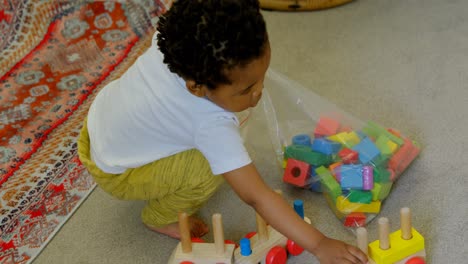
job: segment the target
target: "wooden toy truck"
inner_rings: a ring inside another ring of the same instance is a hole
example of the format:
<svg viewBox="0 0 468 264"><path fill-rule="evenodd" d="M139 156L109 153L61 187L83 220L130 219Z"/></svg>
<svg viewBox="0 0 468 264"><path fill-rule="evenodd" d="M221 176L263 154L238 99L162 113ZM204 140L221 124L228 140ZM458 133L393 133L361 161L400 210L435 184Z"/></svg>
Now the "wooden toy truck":
<svg viewBox="0 0 468 264"><path fill-rule="evenodd" d="M267 224L258 214L256 214L257 232L250 233L240 241L240 247L236 248L234 244L225 243L221 218L221 214L214 214L212 218L214 238L214 243L192 243L190 233L188 218L186 213L179 213L179 226L181 234L181 240L170 257L168 264L226 264L230 263L241 264L286 264L287 258L287 253L294 255L300 255L304 250L294 242L290 240ZM294 210L309 224L311 224L310 218L304 217L303 202L297 199L294 203Z"/></svg>
<svg viewBox="0 0 468 264"><path fill-rule="evenodd" d="M264 220L257 213L256 215L257 233L253 233L240 241L240 247L234 250L234 259L236 264L285 264L287 260L287 253L294 255L300 255L304 250L294 242L290 240L270 226L266 224ZM303 216L303 202L297 199L294 204L294 208L299 215L309 224L311 223L310 219Z"/></svg>
<svg viewBox="0 0 468 264"><path fill-rule="evenodd" d="M172 254L167 264L233 264L233 254L235 246L234 244L225 244L222 222L221 214L213 214L212 219L214 238L214 243L192 243L190 234L190 230L188 221L188 217L186 213L179 213L179 226L181 234L181 240Z"/></svg>
<svg viewBox="0 0 468 264"><path fill-rule="evenodd" d="M357 236L357 245L364 253L368 254L370 264L425 264L425 256L426 256L423 236L414 229L411 224L411 213L409 208L402 208L400 212L400 229L390 234L389 231L389 222L387 218L383 217L379 218L378 222L379 226L379 239L369 244L367 242L367 231L364 227L360 227L356 230Z"/></svg>

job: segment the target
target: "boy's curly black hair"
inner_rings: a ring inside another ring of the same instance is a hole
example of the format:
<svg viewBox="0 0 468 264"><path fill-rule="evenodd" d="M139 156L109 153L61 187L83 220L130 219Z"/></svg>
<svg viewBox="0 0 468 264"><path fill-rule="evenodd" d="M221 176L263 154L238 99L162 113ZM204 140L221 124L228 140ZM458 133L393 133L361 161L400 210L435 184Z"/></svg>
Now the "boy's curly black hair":
<svg viewBox="0 0 468 264"><path fill-rule="evenodd" d="M164 61L171 71L186 79L192 79L198 84L204 84L210 89L215 89L218 85L231 83L226 75L226 71L238 66L242 67L263 54L267 41L267 35L265 22L260 12L258 0L177 0L169 10L159 20L157 26L159 33L157 37L157 43L164 56Z"/></svg>

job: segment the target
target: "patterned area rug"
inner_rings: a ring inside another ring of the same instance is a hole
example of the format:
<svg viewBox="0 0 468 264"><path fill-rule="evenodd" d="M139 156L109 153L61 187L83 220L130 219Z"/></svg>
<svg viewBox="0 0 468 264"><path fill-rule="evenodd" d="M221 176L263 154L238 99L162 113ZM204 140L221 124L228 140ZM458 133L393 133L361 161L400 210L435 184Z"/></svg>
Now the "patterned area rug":
<svg viewBox="0 0 468 264"><path fill-rule="evenodd" d="M168 8L170 1L154 0L92 1L0 0L0 193L0 263L30 263L94 188L95 184L77 158L77 141L82 122L97 91L114 78L120 76L148 46L158 16Z"/></svg>

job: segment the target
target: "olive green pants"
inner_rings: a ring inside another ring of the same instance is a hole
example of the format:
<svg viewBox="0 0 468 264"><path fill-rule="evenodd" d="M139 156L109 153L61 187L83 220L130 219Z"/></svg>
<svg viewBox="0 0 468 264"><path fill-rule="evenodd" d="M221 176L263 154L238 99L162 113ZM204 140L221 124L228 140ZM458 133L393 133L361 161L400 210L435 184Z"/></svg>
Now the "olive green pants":
<svg viewBox="0 0 468 264"><path fill-rule="evenodd" d="M222 177L218 175L213 175L207 160L198 150L192 149L153 162L138 168L128 169L123 174L112 174L106 173L99 169L91 159L89 135L85 119L78 141L78 153L82 164L86 167L97 183L104 191L119 199L126 200L144 200L148 202L143 209L141 215L143 223L157 228L178 221L178 212L185 212L189 215L196 213L202 206L215 192L223 181Z"/></svg>

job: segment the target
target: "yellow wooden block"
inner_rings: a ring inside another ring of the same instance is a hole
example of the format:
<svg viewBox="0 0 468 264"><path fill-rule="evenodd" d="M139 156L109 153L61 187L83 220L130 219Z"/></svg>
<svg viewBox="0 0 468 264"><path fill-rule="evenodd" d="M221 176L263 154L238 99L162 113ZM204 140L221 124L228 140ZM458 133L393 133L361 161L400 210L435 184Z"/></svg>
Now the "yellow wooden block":
<svg viewBox="0 0 468 264"><path fill-rule="evenodd" d="M390 149L391 154L395 153L395 152L398 148L398 144L396 144L396 143L392 141L388 141L387 144L389 151Z"/></svg>
<svg viewBox="0 0 468 264"><path fill-rule="evenodd" d="M412 232L413 237L409 240L405 240L401 238L401 230L398 230L390 234L389 238L390 242L390 247L388 250L384 250L380 249L379 244L380 244L379 240L374 241L369 244L369 257L377 264L392 264L404 259L412 255L419 255L424 249L424 239L422 235L417 232L413 227Z"/></svg>
<svg viewBox="0 0 468 264"><path fill-rule="evenodd" d="M347 215L337 210L336 205L333 198L328 192L323 192L325 199L329 206L332 210L336 217L340 219L344 219L346 216Z"/></svg>
<svg viewBox="0 0 468 264"><path fill-rule="evenodd" d="M348 214L353 212L372 213L378 213L380 212L381 202L379 201L373 201L369 204L353 203L351 202L343 196L338 196L336 204L337 210L341 212L341 213Z"/></svg>
<svg viewBox="0 0 468 264"><path fill-rule="evenodd" d="M360 139L358 135L353 131L351 132L342 132L328 137L329 140L333 141L338 142L347 147L350 148L356 145L360 142Z"/></svg>

